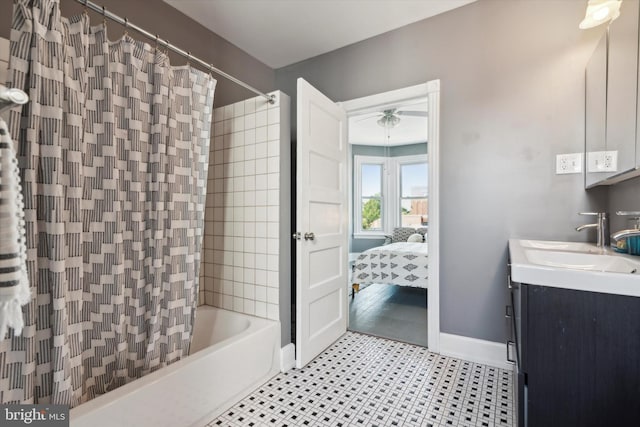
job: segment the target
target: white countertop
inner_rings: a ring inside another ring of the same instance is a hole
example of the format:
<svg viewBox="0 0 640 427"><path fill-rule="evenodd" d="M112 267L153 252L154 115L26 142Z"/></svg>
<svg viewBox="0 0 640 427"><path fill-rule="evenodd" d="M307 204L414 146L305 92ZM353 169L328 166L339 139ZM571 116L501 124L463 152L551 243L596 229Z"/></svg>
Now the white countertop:
<svg viewBox="0 0 640 427"><path fill-rule="evenodd" d="M640 257L616 253L610 249L601 249L592 244L564 242L551 242L515 239L509 239L509 250L512 281L521 283L595 292L632 296L640 296ZM575 259L593 261L591 265L576 262L569 263ZM605 271L599 270L601 264L603 269L614 269L619 271ZM638 274L631 274L637 264ZM557 258L558 262L548 262Z"/></svg>

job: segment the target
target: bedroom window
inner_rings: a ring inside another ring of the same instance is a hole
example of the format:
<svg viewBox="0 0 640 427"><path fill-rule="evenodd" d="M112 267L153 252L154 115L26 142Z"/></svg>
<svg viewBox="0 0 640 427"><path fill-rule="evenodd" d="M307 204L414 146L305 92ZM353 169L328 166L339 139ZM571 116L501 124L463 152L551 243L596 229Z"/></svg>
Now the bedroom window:
<svg viewBox="0 0 640 427"><path fill-rule="evenodd" d="M427 155L419 155L395 157L361 156L357 154L354 158L354 189L353 193L354 233L355 238L379 238L392 233L394 227L412 227L416 228L426 226L428 221L428 198L427 194L428 182Z"/></svg>

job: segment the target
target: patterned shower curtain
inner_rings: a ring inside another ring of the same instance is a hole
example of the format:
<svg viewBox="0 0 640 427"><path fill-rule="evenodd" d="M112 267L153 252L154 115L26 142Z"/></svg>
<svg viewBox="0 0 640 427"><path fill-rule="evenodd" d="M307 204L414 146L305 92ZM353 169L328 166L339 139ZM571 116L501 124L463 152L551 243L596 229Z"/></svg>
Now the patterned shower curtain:
<svg viewBox="0 0 640 427"><path fill-rule="evenodd" d="M9 117L9 128L17 145L24 190L28 272L33 300L25 308L25 326L21 337L11 335L0 343L0 403L54 403L74 406L175 361L188 354L195 312L203 231L211 119L215 79L188 66L171 67L166 55L148 45L126 36L117 42L108 41L106 26L91 27L87 15L61 19L59 0L15 0L11 44L10 86L24 89L32 101Z"/></svg>

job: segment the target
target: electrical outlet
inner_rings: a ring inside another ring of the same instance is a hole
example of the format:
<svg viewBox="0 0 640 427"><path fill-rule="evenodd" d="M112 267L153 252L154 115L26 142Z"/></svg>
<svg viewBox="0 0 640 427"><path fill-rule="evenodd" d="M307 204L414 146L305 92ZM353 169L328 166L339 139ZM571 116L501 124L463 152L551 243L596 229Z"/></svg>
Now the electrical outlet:
<svg viewBox="0 0 640 427"><path fill-rule="evenodd" d="M582 172L582 153L571 153L569 154L560 154L556 156L556 174L573 174Z"/></svg>
<svg viewBox="0 0 640 427"><path fill-rule="evenodd" d="M599 151L597 152L591 152L587 153L587 172L595 173L608 172L617 172L617 165L618 151Z"/></svg>

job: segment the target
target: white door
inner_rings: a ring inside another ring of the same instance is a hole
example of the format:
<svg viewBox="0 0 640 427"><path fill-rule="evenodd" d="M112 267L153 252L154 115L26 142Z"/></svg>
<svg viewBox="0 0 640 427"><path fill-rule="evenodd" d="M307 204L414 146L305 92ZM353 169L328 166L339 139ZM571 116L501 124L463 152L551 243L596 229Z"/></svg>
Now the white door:
<svg viewBox="0 0 640 427"><path fill-rule="evenodd" d="M297 259L296 278L296 366L300 368L304 366L346 332L347 320L348 225L347 176L347 128L346 111L302 79L297 80L297 229L299 233L296 247Z"/></svg>

